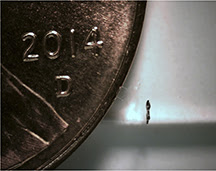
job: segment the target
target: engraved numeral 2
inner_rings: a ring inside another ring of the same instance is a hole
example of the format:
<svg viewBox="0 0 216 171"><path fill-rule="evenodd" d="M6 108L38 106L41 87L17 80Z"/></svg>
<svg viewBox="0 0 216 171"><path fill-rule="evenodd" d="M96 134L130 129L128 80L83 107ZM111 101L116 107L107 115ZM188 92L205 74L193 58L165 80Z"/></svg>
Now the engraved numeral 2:
<svg viewBox="0 0 216 171"><path fill-rule="evenodd" d="M32 40L31 41L30 45L29 46L26 50L23 55L23 61L26 62L30 62L38 60L39 56L38 54L29 54L33 51L35 44L36 34L32 33L34 32L31 32L27 33L22 36L22 40L25 41L28 39Z"/></svg>

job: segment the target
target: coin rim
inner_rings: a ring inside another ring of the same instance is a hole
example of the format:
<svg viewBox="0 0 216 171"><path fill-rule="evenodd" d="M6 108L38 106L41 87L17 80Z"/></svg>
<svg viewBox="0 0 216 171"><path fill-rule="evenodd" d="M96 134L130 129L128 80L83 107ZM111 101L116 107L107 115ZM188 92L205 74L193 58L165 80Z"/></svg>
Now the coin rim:
<svg viewBox="0 0 216 171"><path fill-rule="evenodd" d="M136 50L139 41L142 28L146 9L146 1L142 1L144 2L137 2L137 6L134 23L132 30L132 33L128 44L126 49L128 49L125 53L124 58L123 56L122 64L118 72L115 80L106 94L104 99L99 106L87 124L78 135L77 143L72 142L71 146L70 146L60 155L52 161L47 164L47 162L43 165L37 169L53 169L57 167L59 165L77 149L95 128L105 115L116 96L119 91L120 86L122 85L128 72L130 69L129 65L131 66Z"/></svg>
<svg viewBox="0 0 216 171"><path fill-rule="evenodd" d="M132 66L131 65L131 64L133 60L139 40L143 24L145 14L146 6L146 1L143 2L137 2L137 4L135 18L131 36L127 46L126 47L127 51L126 51L122 61L122 63L115 79L106 94L104 99L99 106L91 118L86 125L78 134L77 138L75 142L70 142L71 145L62 153L57 155L59 156L54 159L54 160L48 162L48 161L38 168L39 169L53 169L57 167L59 165L77 149L89 135L94 129L102 119L105 116L106 112L112 103L116 96L119 91L120 86L122 85L127 74L130 68L128 65Z"/></svg>

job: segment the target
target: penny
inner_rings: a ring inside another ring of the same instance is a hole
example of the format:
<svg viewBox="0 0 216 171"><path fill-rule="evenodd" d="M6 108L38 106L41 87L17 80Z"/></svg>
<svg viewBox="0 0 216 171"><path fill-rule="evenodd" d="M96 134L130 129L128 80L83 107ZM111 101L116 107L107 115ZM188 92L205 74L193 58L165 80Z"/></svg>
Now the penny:
<svg viewBox="0 0 216 171"><path fill-rule="evenodd" d="M1 66L2 88L2 144L1 165L2 169L48 169L53 168L73 152L87 137L93 130L105 114L115 97L127 73L133 58L139 38L144 17L146 2L103 1L99 2L65 2L1 2L2 15L1 19L2 23L2 55Z"/></svg>

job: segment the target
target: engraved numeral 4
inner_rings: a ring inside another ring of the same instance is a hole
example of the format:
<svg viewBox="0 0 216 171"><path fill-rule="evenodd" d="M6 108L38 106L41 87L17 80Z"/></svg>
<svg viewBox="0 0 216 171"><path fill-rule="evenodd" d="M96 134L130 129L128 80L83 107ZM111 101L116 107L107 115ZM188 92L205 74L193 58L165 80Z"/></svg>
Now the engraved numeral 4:
<svg viewBox="0 0 216 171"><path fill-rule="evenodd" d="M99 50L102 49L103 45L103 41L101 40L100 39L99 31L97 27L94 27L91 31L87 37L87 40L86 38L84 49L87 50L91 49L93 50L93 54L96 56L98 56Z"/></svg>

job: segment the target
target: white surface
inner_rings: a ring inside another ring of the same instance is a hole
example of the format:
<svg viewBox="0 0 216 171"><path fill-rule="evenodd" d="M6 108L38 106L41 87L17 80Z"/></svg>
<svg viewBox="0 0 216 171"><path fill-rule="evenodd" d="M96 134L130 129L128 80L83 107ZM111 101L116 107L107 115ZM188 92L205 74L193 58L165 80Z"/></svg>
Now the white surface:
<svg viewBox="0 0 216 171"><path fill-rule="evenodd" d="M146 110L145 103L149 99L151 103L151 124L157 123L161 124L174 123L203 123L216 122L216 44L216 2L148 2L145 21L142 34L141 39L133 66L126 82L123 86L123 89L119 96L110 113L117 120L135 124L144 123ZM115 111L121 111L116 114Z"/></svg>

